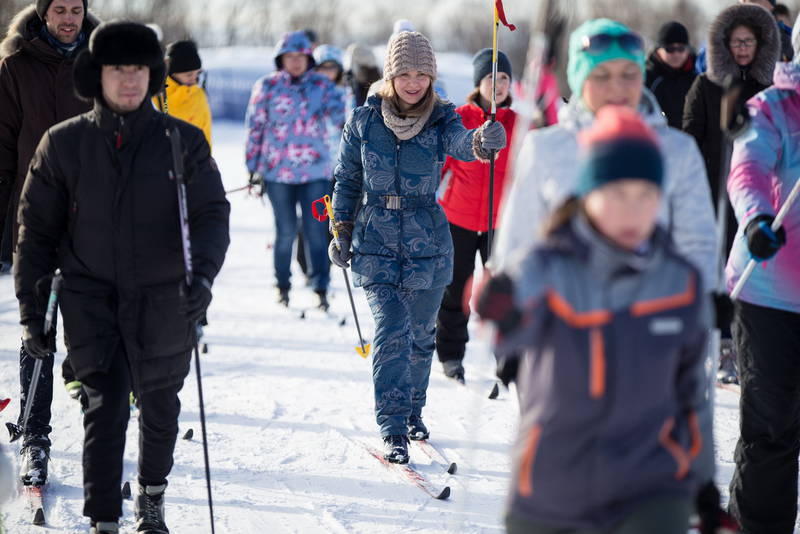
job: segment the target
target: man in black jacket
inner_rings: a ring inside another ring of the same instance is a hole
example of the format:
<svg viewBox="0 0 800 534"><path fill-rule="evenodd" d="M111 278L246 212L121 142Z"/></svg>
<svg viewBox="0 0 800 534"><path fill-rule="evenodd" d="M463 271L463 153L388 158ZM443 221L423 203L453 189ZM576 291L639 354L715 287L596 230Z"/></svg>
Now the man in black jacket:
<svg viewBox="0 0 800 534"><path fill-rule="evenodd" d="M646 71L646 85L655 96L671 127L680 129L682 125L682 118L685 99L697 74L694 68L695 56L689 44L689 35L687 30L680 22L672 21L661 26L658 35L657 46L648 59Z"/></svg>
<svg viewBox="0 0 800 534"><path fill-rule="evenodd" d="M38 0L20 11L9 24L6 36L0 43L0 161L0 273L10 270L18 233L16 217L19 200L30 161L43 134L51 126L90 110L92 105L75 96L72 72L75 58L86 46L91 32L101 22L87 11L87 0ZM53 356L44 360L28 421L23 421L25 400L29 394L35 360L22 348L20 352L20 381L21 399L18 423L27 430L22 439L20 480L25 485L44 485L47 479L51 426L51 406L53 390ZM69 359L65 358L62 368L65 383L78 388L69 364Z"/></svg>
<svg viewBox="0 0 800 534"><path fill-rule="evenodd" d="M93 534L117 532L117 522L122 513L120 489L126 426L129 418L128 391L134 391L140 410L139 490L136 502L137 532L168 533L163 517L163 497L172 463L180 408L178 393L189 370L191 349L196 340L196 322L211 301L211 284L221 268L229 242L228 223L230 209L219 174L202 131L191 125L155 111L148 99L163 86L165 71L162 52L154 31L137 23L117 22L101 25L90 38L89 49L78 56L75 66L75 87L82 97L95 100L93 110L47 130L34 156L24 188L19 211L20 232L15 277L27 352L41 358L52 349L43 331L43 303L36 296L36 283L60 267L64 279L60 302L73 370L83 383L84 429L84 514L91 518ZM172 156L166 131L180 130L185 168L194 281L186 288L176 184L171 177Z"/></svg>

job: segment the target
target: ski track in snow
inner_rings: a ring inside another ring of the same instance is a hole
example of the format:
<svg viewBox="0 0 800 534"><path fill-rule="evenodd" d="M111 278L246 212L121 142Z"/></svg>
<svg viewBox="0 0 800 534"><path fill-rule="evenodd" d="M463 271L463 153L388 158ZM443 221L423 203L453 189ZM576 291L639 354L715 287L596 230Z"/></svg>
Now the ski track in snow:
<svg viewBox="0 0 800 534"><path fill-rule="evenodd" d="M352 318L339 327L339 318L350 315L350 306L339 270L332 267L331 303L334 320L310 311L302 321L298 311L314 306L315 297L295 265L290 310L276 305L270 244L274 234L270 207L242 192L232 193L231 244L224 267L215 284L205 339L210 353L201 355L217 530L232 533L502 533L502 509L509 478L509 445L516 430L517 404L514 391L502 391L498 401L485 399L492 385L493 362L476 327L465 362L470 388L461 388L443 376L439 363L434 360L425 418L435 443L459 469L451 477L419 450L411 449L412 461L437 485L451 485L450 501L433 500L370 457L358 441L380 446L372 408L373 398L370 363L356 355L357 336ZM78 403L70 399L61 384L59 366L65 352L59 340L54 391L50 477L45 499L48 524L45 528L30 526L25 504L21 498L4 505L3 516L9 534L88 532L88 519L82 517L82 422ZM181 391L182 412L174 465L167 493L167 523L174 534L210 532L194 368ZM19 340L18 311L11 276L0 277L0 395L14 400L2 415L5 422L14 419L19 411L18 360ZM717 480L725 496L733 467L732 453L738 433L737 394L717 390ZM243 156L245 132L239 123L215 123L214 152L228 190L247 182ZM138 433L133 411L125 450L124 475L135 486ZM370 340L373 324L362 290L353 290L364 336ZM122 532L132 532L133 500L123 503ZM3 441L5 452L16 462L20 445ZM195 432L192 441L179 439L189 427Z"/></svg>

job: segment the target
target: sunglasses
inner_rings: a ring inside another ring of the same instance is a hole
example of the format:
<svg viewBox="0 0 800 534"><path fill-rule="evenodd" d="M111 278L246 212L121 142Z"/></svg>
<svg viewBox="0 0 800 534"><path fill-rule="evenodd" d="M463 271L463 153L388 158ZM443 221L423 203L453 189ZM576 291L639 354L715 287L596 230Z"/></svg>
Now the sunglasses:
<svg viewBox="0 0 800 534"><path fill-rule="evenodd" d="M601 54L607 51L614 43L618 43L621 48L625 51L632 54L643 53L644 45L642 38L634 33L626 33L618 35L613 35L601 33L590 36L584 36L582 42L582 51L595 55Z"/></svg>
<svg viewBox="0 0 800 534"><path fill-rule="evenodd" d="M688 47L686 46L688 45L678 44L674 44L672 45L668 45L663 47L666 52L671 54L674 53L682 53L686 51Z"/></svg>

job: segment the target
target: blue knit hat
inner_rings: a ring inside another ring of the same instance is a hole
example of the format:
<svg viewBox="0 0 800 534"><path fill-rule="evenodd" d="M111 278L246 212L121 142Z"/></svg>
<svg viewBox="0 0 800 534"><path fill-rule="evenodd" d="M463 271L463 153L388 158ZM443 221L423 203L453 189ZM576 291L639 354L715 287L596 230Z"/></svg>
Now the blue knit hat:
<svg viewBox="0 0 800 534"><path fill-rule="evenodd" d="M645 75L645 53L643 47L639 52L633 53L623 48L619 42L615 41L603 52L594 54L584 50L585 41L591 37L602 34L616 36L635 33L626 26L619 22L605 18L587 21L572 32L569 43L569 57L567 69L568 83L574 97L580 98L586 78L599 65L605 62L618 59L627 59L637 64L641 69L643 80Z"/></svg>
<svg viewBox="0 0 800 534"><path fill-rule="evenodd" d="M492 73L492 64L493 52L492 48L484 48L475 54L472 59L473 69L473 82L475 87L479 86L483 78ZM503 72L513 79L511 64L506 54L498 49L498 73Z"/></svg>
<svg viewBox="0 0 800 534"><path fill-rule="evenodd" d="M593 190L618 179L639 179L649 181L661 188L664 172L664 163L656 135L643 121L637 112L627 107L609 105L601 108L597 113L595 122L591 127L580 134L580 141L584 151L576 192L580 196L584 196Z"/></svg>

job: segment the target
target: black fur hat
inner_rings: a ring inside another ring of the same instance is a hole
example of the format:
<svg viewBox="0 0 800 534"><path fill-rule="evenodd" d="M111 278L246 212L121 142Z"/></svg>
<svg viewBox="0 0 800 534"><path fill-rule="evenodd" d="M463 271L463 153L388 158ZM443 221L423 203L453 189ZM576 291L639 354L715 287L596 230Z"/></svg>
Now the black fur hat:
<svg viewBox="0 0 800 534"><path fill-rule="evenodd" d="M73 72L76 91L79 97L90 100L102 96L100 72L103 65L147 65L151 71L148 91L150 97L159 92L163 86L166 74L166 68L161 47L154 31L143 24L125 21L115 21L101 24L91 35L88 48L81 52L76 59Z"/></svg>

